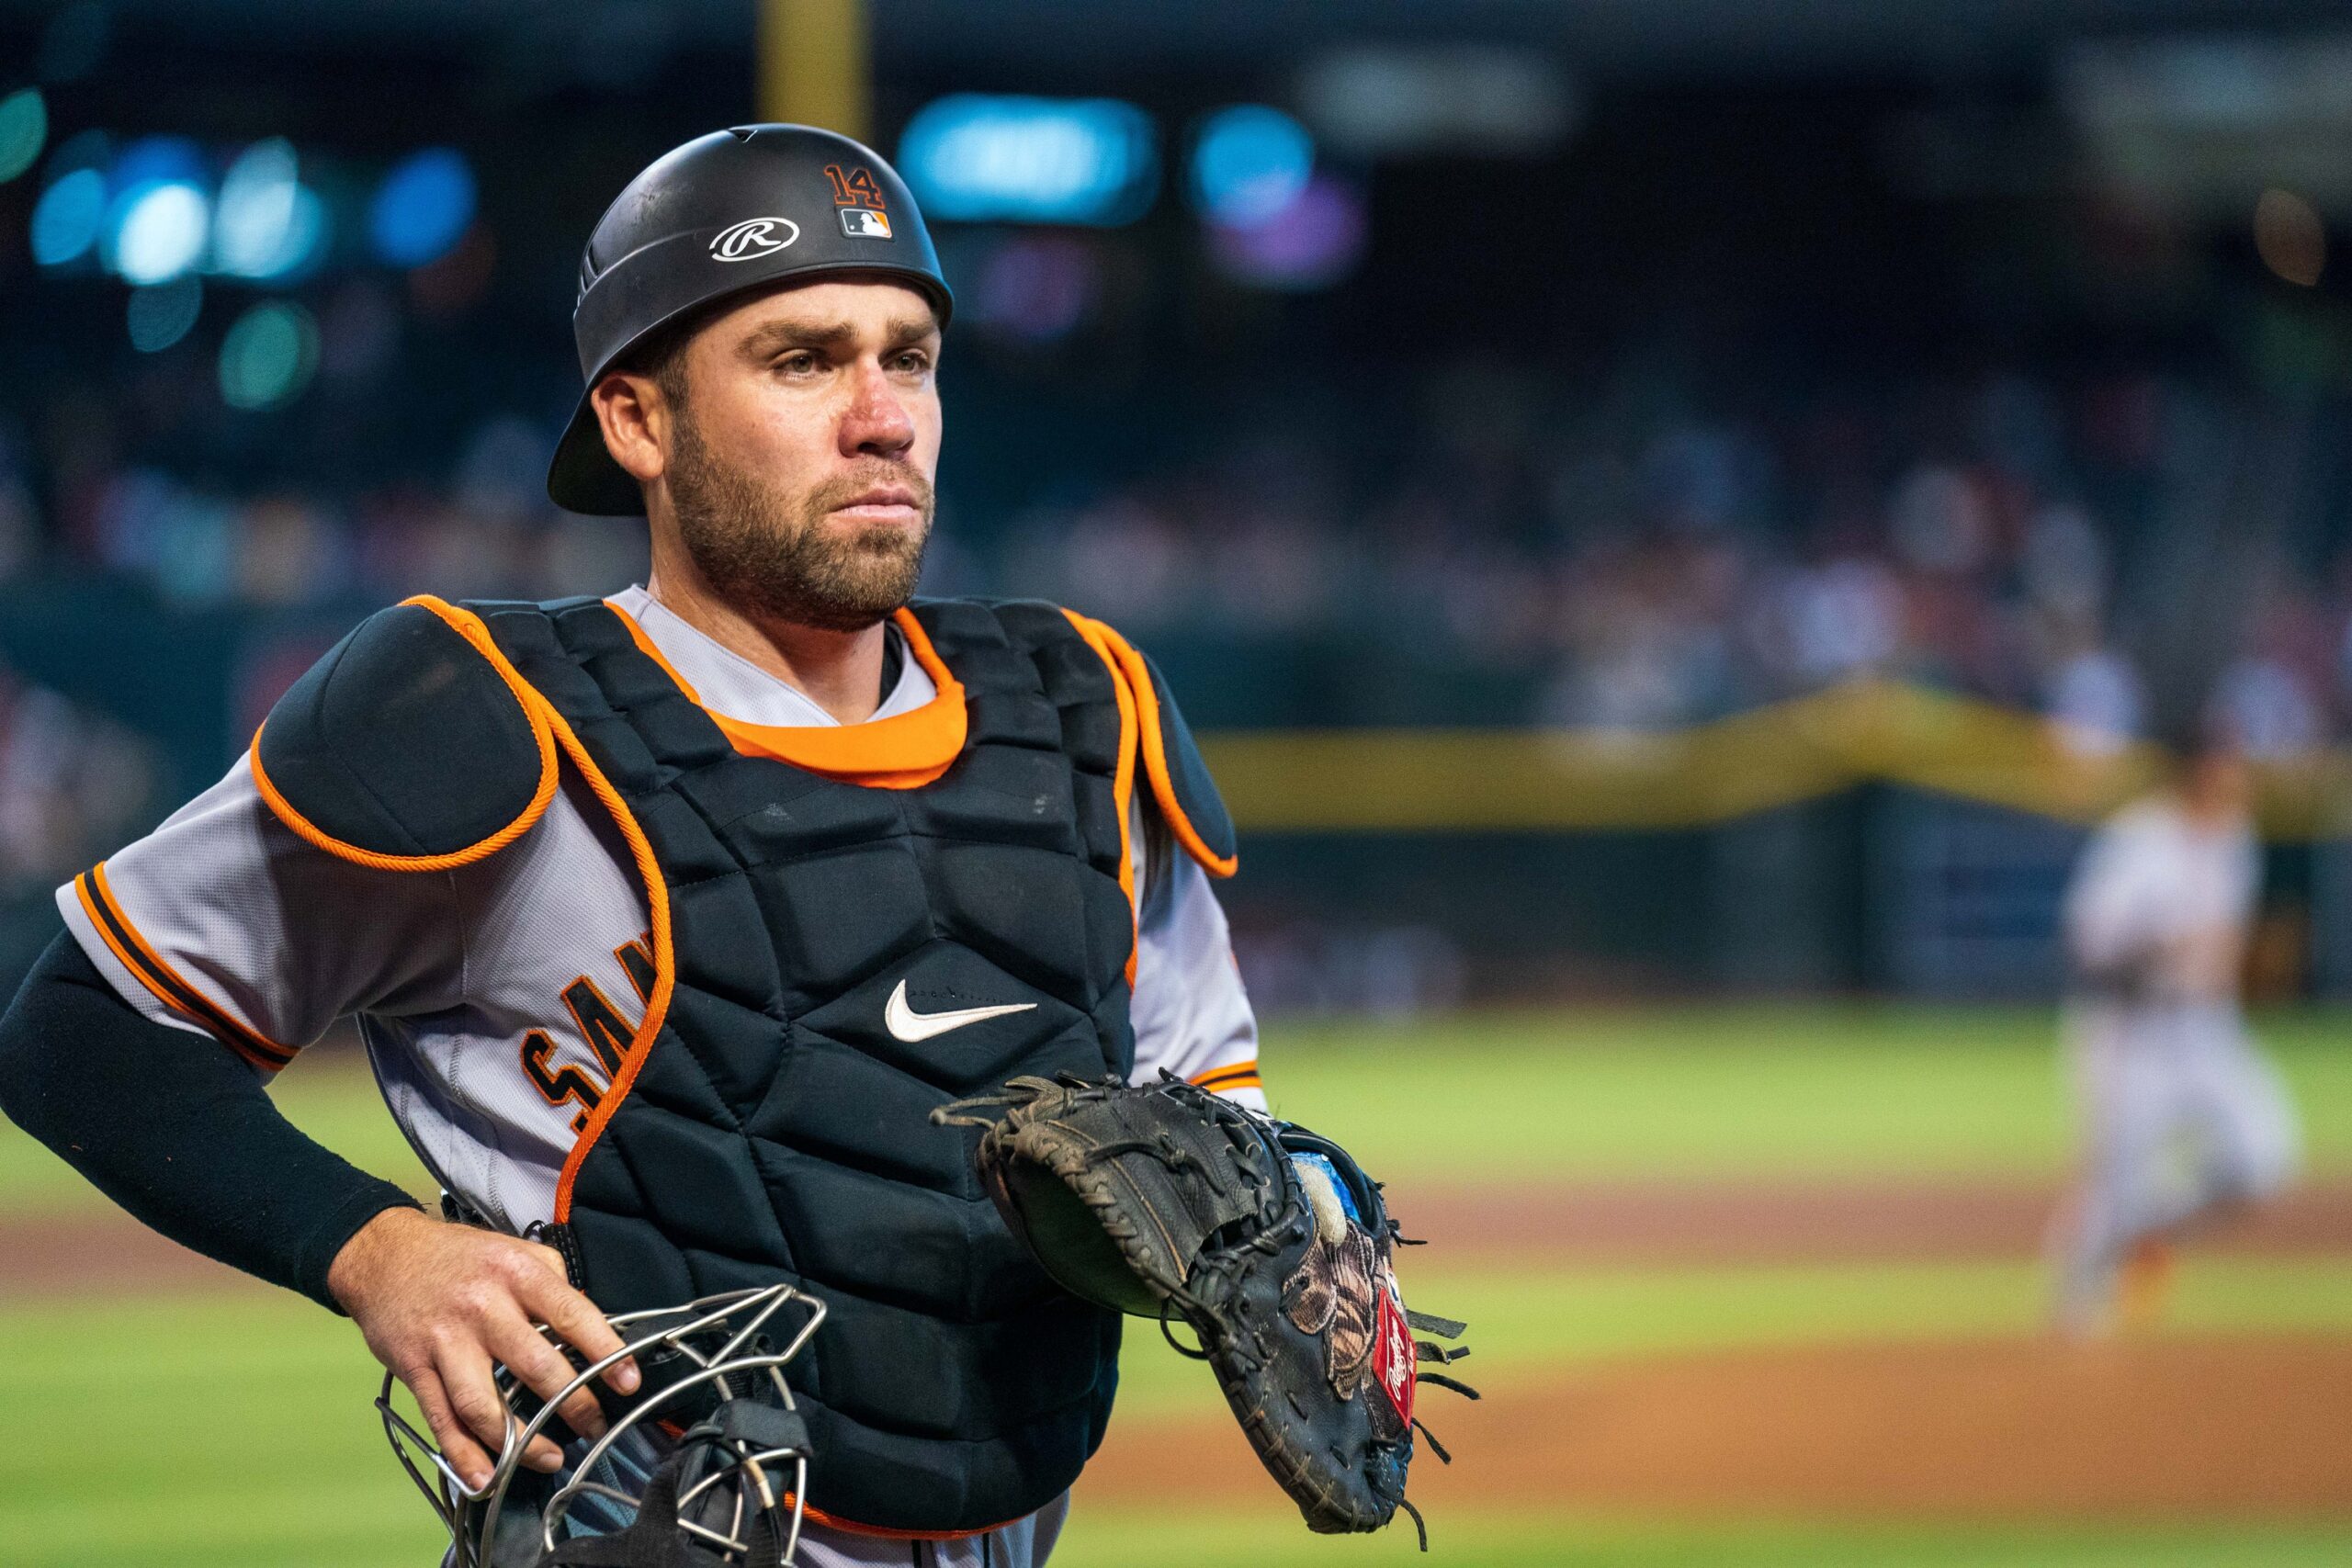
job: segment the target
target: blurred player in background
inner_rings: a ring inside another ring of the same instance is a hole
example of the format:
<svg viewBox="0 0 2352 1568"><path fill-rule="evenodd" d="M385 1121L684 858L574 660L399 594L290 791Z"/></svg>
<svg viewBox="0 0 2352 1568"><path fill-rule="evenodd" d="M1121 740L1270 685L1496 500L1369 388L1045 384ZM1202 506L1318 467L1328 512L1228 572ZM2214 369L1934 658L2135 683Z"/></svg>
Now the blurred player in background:
<svg viewBox="0 0 2352 1568"><path fill-rule="evenodd" d="M2093 835L2074 872L2063 914L2073 987L2065 1024L2083 1125L2081 1183L2062 1205L2052 1227L2056 1326L2082 1337L2154 1318L2170 1279L2172 1241L2199 1220L2278 1193L2296 1169L2300 1141L2297 1115L2281 1079L2247 1034L2239 982L2262 871L2250 808L2250 771L2234 738L2211 728L2196 732L2166 786L2119 811Z"/></svg>

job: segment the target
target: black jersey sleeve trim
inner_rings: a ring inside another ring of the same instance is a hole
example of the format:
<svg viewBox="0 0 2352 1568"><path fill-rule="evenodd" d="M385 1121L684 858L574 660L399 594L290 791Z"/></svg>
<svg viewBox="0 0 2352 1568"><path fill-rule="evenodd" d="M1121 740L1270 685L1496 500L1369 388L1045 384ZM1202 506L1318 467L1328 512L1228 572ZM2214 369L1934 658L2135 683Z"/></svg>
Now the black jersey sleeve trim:
<svg viewBox="0 0 2352 1568"><path fill-rule="evenodd" d="M101 864L74 879L75 897L107 948L133 978L168 1009L200 1026L263 1071L274 1072L291 1062L300 1048L282 1044L254 1031L189 983L163 957L122 911Z"/></svg>

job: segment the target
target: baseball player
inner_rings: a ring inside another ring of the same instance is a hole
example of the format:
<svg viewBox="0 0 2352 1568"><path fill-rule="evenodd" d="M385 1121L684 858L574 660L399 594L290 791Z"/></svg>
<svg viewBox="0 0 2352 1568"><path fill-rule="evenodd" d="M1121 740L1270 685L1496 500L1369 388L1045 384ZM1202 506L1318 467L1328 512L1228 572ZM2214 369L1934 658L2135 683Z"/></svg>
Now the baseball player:
<svg viewBox="0 0 2352 1568"><path fill-rule="evenodd" d="M2297 1166L2299 1136L2294 1110L2278 1077L2249 1038L2239 1000L2239 974L2259 886L2259 853L2249 813L2250 779L2245 761L2227 739L2207 735L2192 746L2171 787L2125 808L2097 830L2080 859L2065 897L2063 926L2075 983L2066 1022L2083 1123L2083 1176L2052 1225L2056 1324L2067 1334L2092 1335L2109 1327L2119 1308L2148 1312L2169 1268L2168 1240L2202 1215L2278 1192Z"/></svg>
<svg viewBox="0 0 2352 1568"><path fill-rule="evenodd" d="M59 894L66 925L0 1027L0 1105L133 1213L182 1242L345 1313L413 1394L445 1455L470 1485L488 1477L505 1428L492 1364L549 1395L572 1376L535 1322L593 1359L619 1350L606 1316L785 1281L827 1303L825 1326L790 1371L815 1449L803 1562L1014 1568L1045 1561L1115 1391L1118 1316L1057 1290L1009 1234L973 1176L974 1132L932 1122L931 1111L1021 1075L1185 1078L1261 1110L1254 1027L1209 879L1235 869L1232 826L1159 671L1111 628L1046 604L914 600L943 431L935 374L951 300L922 220L899 177L871 150L821 130L762 124L702 136L654 162L624 189L587 242L574 328L588 388L552 461L549 494L574 513L647 515L650 574L605 600L461 605L424 597L369 618L293 687L223 781ZM389 1109L446 1193L450 1224L311 1143L270 1108L266 1080L344 1013L356 1014ZM560 1412L582 1438L605 1429L599 1401L579 1393ZM527 1462L560 1470L560 1445L540 1439ZM605 1379L624 1397L641 1375L625 1359Z"/></svg>

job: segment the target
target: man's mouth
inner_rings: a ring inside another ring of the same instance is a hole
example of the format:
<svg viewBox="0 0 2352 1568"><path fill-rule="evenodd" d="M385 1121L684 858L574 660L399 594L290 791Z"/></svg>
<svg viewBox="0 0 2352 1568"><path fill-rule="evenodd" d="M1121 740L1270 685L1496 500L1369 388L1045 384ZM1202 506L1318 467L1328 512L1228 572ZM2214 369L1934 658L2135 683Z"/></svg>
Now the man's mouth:
<svg viewBox="0 0 2352 1568"><path fill-rule="evenodd" d="M918 496L912 489L903 486L886 485L873 487L852 497L833 509L833 515L852 520L890 523L914 523L921 519L921 507Z"/></svg>

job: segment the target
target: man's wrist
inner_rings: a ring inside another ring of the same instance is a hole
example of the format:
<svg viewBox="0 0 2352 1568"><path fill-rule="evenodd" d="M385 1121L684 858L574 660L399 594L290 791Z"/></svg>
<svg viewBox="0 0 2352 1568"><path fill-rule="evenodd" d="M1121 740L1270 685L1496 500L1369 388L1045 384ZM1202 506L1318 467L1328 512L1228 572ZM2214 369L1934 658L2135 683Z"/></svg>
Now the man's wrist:
<svg viewBox="0 0 2352 1568"><path fill-rule="evenodd" d="M424 1218L422 1205L410 1194L389 1183L376 1181L368 1189L355 1193L319 1226L306 1253L298 1287L307 1296L339 1314L349 1315L341 1296L349 1287L347 1259L363 1242L362 1235L387 1214L407 1213Z"/></svg>

